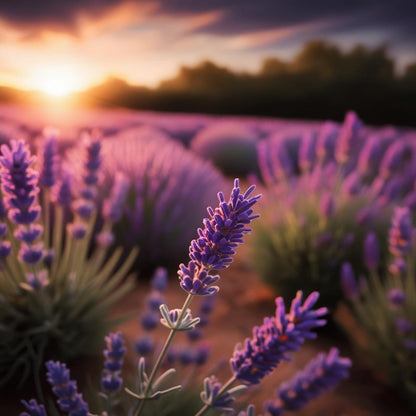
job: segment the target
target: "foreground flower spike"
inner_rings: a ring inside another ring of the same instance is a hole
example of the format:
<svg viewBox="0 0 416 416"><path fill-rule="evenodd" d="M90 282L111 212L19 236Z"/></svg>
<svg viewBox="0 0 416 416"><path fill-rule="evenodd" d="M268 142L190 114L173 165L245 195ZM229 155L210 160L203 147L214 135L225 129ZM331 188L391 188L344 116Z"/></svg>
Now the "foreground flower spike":
<svg viewBox="0 0 416 416"><path fill-rule="evenodd" d="M23 141L11 141L11 147L2 144L1 149L2 156L0 156L2 191L5 198L6 208L9 209L8 215L10 220L17 224L30 224L37 220L40 213L40 208L36 203L36 196L39 191L37 183L38 178L36 173L30 167L34 162L35 159L31 155L27 144Z"/></svg>
<svg viewBox="0 0 416 416"><path fill-rule="evenodd" d="M289 381L283 384L276 392L277 398L275 401L266 402L264 406L265 411L272 416L281 416L285 410L298 410L302 408L310 401L316 398L323 393L333 388L343 379L348 377L351 364L351 360L347 358L343 358L339 356L339 352L336 348L332 348L328 354L322 353L309 363L303 370L299 372Z"/></svg>
<svg viewBox="0 0 416 416"><path fill-rule="evenodd" d="M39 405L35 399L32 399L28 402L24 400L20 401L24 406L26 409L26 411L19 414L21 415L18 416L47 416L47 414L44 405L40 404Z"/></svg>
<svg viewBox="0 0 416 416"><path fill-rule="evenodd" d="M246 226L259 215L253 215L252 206L258 201L260 195L249 197L256 186L252 186L242 195L240 191L239 180L235 179L229 202L226 202L222 192L218 192L219 205L215 210L210 207L208 209L209 218L203 219L204 229L198 228L199 238L192 240L189 250L190 261L187 266L181 264L178 273L181 287L191 295L211 295L219 291L218 287L209 286L219 279L218 275L209 275L210 270L219 270L227 268L232 261L232 257L238 244L243 242L243 235L252 230Z"/></svg>
<svg viewBox="0 0 416 416"><path fill-rule="evenodd" d="M120 376L123 360L126 352L124 341L121 335L121 331L116 333L110 333L105 339L107 348L103 352L105 359L103 376L101 380L101 384L104 391L109 392L115 392L120 390L122 385L122 379Z"/></svg>
<svg viewBox="0 0 416 416"><path fill-rule="evenodd" d="M327 308L312 309L319 296L318 292L313 292L302 305L302 293L300 290L292 302L290 312L286 315L284 302L281 297L276 299L276 316L266 318L261 326L253 328L253 337L245 340L244 346L237 344L230 362L232 371L236 379L248 385L257 384L275 369L282 360L288 360L287 352L297 351L306 339L315 338L316 334L311 331L315 328L325 325L326 321L321 317L327 313Z"/></svg>
<svg viewBox="0 0 416 416"><path fill-rule="evenodd" d="M70 379L70 373L65 364L61 363L58 361L49 361L45 364L48 370L47 375L47 381L51 384L53 393L59 398L57 402L62 412L68 413L68 416L88 416L88 406L83 399L81 394L77 392L77 386L76 382Z"/></svg>
<svg viewBox="0 0 416 416"><path fill-rule="evenodd" d="M412 222L410 212L407 207L396 207L393 215L392 222L392 226L389 233L389 249L392 254L397 257L401 257L405 255L409 252L411 244L412 234Z"/></svg>

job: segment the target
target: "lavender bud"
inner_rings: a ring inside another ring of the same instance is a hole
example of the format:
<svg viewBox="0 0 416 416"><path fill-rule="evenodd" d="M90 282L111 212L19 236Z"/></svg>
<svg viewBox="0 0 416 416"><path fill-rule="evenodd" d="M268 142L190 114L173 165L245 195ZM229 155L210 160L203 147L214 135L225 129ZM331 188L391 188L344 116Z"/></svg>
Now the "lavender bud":
<svg viewBox="0 0 416 416"><path fill-rule="evenodd" d="M84 238L86 234L87 230L87 228L85 224L84 223L76 222L77 223L73 223L67 224L67 232L71 234L73 238L79 240Z"/></svg>
<svg viewBox="0 0 416 416"><path fill-rule="evenodd" d="M140 319L142 328L149 331L154 329L158 326L159 322L159 314L154 312L155 311L145 311L147 312L143 312Z"/></svg>
<svg viewBox="0 0 416 416"><path fill-rule="evenodd" d="M405 145L403 141L396 141L392 144L391 144L385 153L380 165L380 174L385 178L390 177L394 173L398 171L402 163L405 151Z"/></svg>
<svg viewBox="0 0 416 416"><path fill-rule="evenodd" d="M41 150L39 183L43 186L47 188L51 187L55 184L56 180L57 166L57 144L56 135L53 135L47 139L43 145Z"/></svg>
<svg viewBox="0 0 416 416"><path fill-rule="evenodd" d="M84 199L80 199L75 201L74 202L72 206L72 207L75 213L85 220L89 219L94 212L96 207L95 208L95 204L92 201Z"/></svg>
<svg viewBox="0 0 416 416"><path fill-rule="evenodd" d="M412 237L412 222L409 209L406 207L396 207L393 216L392 221L392 225L389 232L389 249L391 253L395 256L400 257L407 254L410 250Z"/></svg>
<svg viewBox="0 0 416 416"><path fill-rule="evenodd" d="M155 343L152 337L151 337L147 334L145 334L136 339L135 344L135 352L141 356L145 356L151 353L154 347Z"/></svg>
<svg viewBox="0 0 416 416"><path fill-rule="evenodd" d="M344 262L341 268L341 287L344 293L348 299L352 300L357 299L360 293L360 289L354 274L351 264L347 262Z"/></svg>
<svg viewBox="0 0 416 416"><path fill-rule="evenodd" d="M367 235L365 239L364 246L364 259L366 266L369 270L375 271L378 267L379 263L379 249L377 237L375 233L371 231Z"/></svg>
<svg viewBox="0 0 416 416"><path fill-rule="evenodd" d="M39 237L42 231L42 227L38 224L31 224L28 226L19 226L14 233L15 238L22 242L23 242L30 245L31 244Z"/></svg>
<svg viewBox="0 0 416 416"><path fill-rule="evenodd" d="M1 241L0 244L0 259L4 259L8 257L11 252L12 246L11 248L11 243L8 241Z"/></svg>
<svg viewBox="0 0 416 416"><path fill-rule="evenodd" d="M152 288L161 292L162 292L166 291L168 283L168 276L167 269L166 269L162 267L158 267L155 271L153 276L151 280L151 284Z"/></svg>
<svg viewBox="0 0 416 416"><path fill-rule="evenodd" d="M49 285L48 272L45 270L41 270L40 272L36 273L27 273L26 276L27 283L36 291L38 291L42 289L47 286Z"/></svg>
<svg viewBox="0 0 416 416"><path fill-rule="evenodd" d="M24 243L23 243L19 252L19 257L24 263L32 265L36 264L42 259L43 255L43 243L39 243L35 245L29 246Z"/></svg>
<svg viewBox="0 0 416 416"><path fill-rule="evenodd" d="M406 297L403 291L399 289L391 289L388 293L388 298L390 306L394 308L399 307L403 305L406 299Z"/></svg>
<svg viewBox="0 0 416 416"><path fill-rule="evenodd" d="M47 416L47 414L44 405L40 404L39 405L35 399L32 399L28 401L30 402L23 400L21 402L24 406L26 410L26 412L22 412L19 416Z"/></svg>

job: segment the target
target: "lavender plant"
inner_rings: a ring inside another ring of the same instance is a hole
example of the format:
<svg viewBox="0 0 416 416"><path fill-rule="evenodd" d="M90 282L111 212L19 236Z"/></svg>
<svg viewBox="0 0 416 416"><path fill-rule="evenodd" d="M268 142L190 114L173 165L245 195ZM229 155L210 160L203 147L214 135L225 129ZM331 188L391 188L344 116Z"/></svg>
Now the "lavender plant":
<svg viewBox="0 0 416 416"><path fill-rule="evenodd" d="M90 252L91 243L97 208L95 198L101 161L99 140L91 140L84 144L85 157L83 161L82 179L78 187L74 189L68 173L60 172L56 151L56 136L45 137L44 145L39 149L39 164L31 154L28 145L22 141L12 141L10 147L4 144L1 148L0 164L1 190L0 205L1 257L0 280L0 385L4 386L13 382L22 385L32 376L41 398L39 375L44 360L48 358L65 359L97 351L103 336L117 320L106 318L109 307L132 288L133 283L130 279L122 283L138 252L133 250L125 263L118 270L116 265L121 255L121 249L116 250L110 258L105 259L112 238L102 241ZM112 194L106 203L109 213L118 212L121 199ZM104 230L110 237L114 216L104 213L107 220Z"/></svg>
<svg viewBox="0 0 416 416"><path fill-rule="evenodd" d="M415 254L414 229L412 225L410 210L406 207L397 207L394 212L390 231L388 235L390 258L390 264L387 272L383 274L378 273L374 267L368 267L369 278L366 284L362 285L356 277L351 266L346 264L342 278L347 298L357 326L365 334L365 340L358 345L385 376L387 381L399 391L412 409L416 409L416 366L415 362L416 348L416 291L414 258ZM374 260L374 253L377 243L373 241L371 250L366 246L367 256ZM352 339L358 343L357 337L352 333Z"/></svg>
<svg viewBox="0 0 416 416"><path fill-rule="evenodd" d="M369 132L355 114L349 112L342 126L326 122L316 134L305 134L300 141L297 158L290 157L285 142L275 143L270 148L263 142L258 149L259 161L264 185L261 221L257 222L254 237L251 241L253 263L261 278L285 296L293 296L298 286L308 293L314 290L320 291L322 302L329 306L335 305L342 296L338 278L342 264L348 260L358 270L365 270L365 260L361 248L369 231L373 230L381 242L381 236L386 235L393 206L401 201L413 209L415 199L413 186L416 176L414 165L416 154L413 147L398 135L393 142L388 132ZM388 244L380 243L380 258L386 258ZM377 264L380 269L389 267L384 260Z"/></svg>
<svg viewBox="0 0 416 416"><path fill-rule="evenodd" d="M181 264L178 273L180 286L188 294L181 309L169 309L166 304L160 305L161 324L169 329L169 334L149 374L146 370L146 359L143 355L139 360L136 389L124 388L128 395L135 399L127 414L134 416L142 414L163 414L163 412L156 413L151 403L182 389L182 385L167 384L168 379L175 373L175 368L169 368L159 374L172 342L177 332L194 330L200 321L200 317L193 317L189 306L196 296L211 296L219 291L219 287L214 285L219 279L218 271L227 268L232 262L236 247L243 242L243 236L251 230L247 226L257 217L252 208L261 196L250 197L255 186L250 187L243 195L240 191L239 183L236 179L228 203L222 193L218 193L219 205L216 209L208 208L209 218L203 219L204 228L198 228L198 238L192 240L189 250L190 260L187 265ZM325 325L326 307L314 308L320 294L314 292L303 301L303 295L299 290L287 313L282 297L276 298L276 312L274 316L265 318L263 324L254 328L252 337L245 340L244 345L237 344L230 362L232 376L224 384L214 375L207 377L200 395L202 403L193 413L197 416L201 416L212 410L223 413L234 412L236 396L251 386L258 384L284 360L288 360L290 353L298 350L306 340L316 338L315 329ZM339 357L336 349L327 354L320 355L300 374L278 391L278 400L265 405L265 414L282 414L283 410L301 408L310 400L335 385L349 373L350 361ZM125 351L124 342L120 333L108 335L106 342L104 370L101 381L101 394L107 406L100 415L118 415L114 399L122 400L120 389L122 381L120 372ZM76 382L71 379L66 365L59 362L49 361L46 365L48 369L47 377L57 398L60 409L72 415L88 415L89 409L82 396L77 390ZM155 290L165 289L165 282L159 272L151 283ZM250 405L241 415L254 415L254 407ZM32 400L34 412L40 411L39 405ZM203 308L206 312L211 307L204 304ZM27 402L22 403L28 408Z"/></svg>
<svg viewBox="0 0 416 416"><path fill-rule="evenodd" d="M122 218L115 228L115 236L118 243L128 248L139 245L140 251L137 265L142 270L148 270L158 266L174 267L186 258L186 246L192 238L192 230L197 227L207 205L212 204L215 200L216 191L223 182L221 174L208 162L204 162L182 146L153 129L140 128L129 130L103 142L103 162L105 175L104 188L111 187L117 172L121 172L130 182L126 203L122 211Z"/></svg>
<svg viewBox="0 0 416 416"><path fill-rule="evenodd" d="M216 122L198 132L191 142L190 146L193 151L202 157L212 161L225 175L245 175L258 172L256 153L256 143L258 140L258 133L254 129L236 122Z"/></svg>

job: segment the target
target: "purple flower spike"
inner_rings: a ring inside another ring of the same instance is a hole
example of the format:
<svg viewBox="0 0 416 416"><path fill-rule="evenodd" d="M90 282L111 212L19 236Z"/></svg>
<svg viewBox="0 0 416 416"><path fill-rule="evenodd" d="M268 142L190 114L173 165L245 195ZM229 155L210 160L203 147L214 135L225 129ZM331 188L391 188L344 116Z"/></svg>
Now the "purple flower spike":
<svg viewBox="0 0 416 416"><path fill-rule="evenodd" d="M302 292L299 291L292 303L290 313L286 315L284 301L280 297L276 299L276 317L266 318L261 326L253 328L253 337L245 339L244 346L237 344L230 362L232 371L236 378L246 384L257 384L276 367L283 360L288 360L287 352L297 351L306 339L315 338L316 334L311 329L325 325L326 321L321 317L327 313L327 308L312 309L319 296L318 292L313 292L302 305Z"/></svg>
<svg viewBox="0 0 416 416"><path fill-rule="evenodd" d="M73 198L71 186L71 177L69 173L65 173L58 186L55 195L56 202L60 205L64 207L69 207L72 202Z"/></svg>
<svg viewBox="0 0 416 416"><path fill-rule="evenodd" d="M399 307L403 305L406 299L405 293L402 290L398 289L391 289L388 293L388 297L389 303L391 307L395 308Z"/></svg>
<svg viewBox="0 0 416 416"><path fill-rule="evenodd" d="M409 252L411 246L412 232L412 222L410 212L407 207L396 207L393 215L391 228L389 232L389 249L392 254L397 257L401 257L405 255Z"/></svg>
<svg viewBox="0 0 416 416"><path fill-rule="evenodd" d="M162 267L158 267L155 271L153 276L151 280L151 284L152 288L159 291L159 292L163 292L166 291L168 283L168 276L167 269L166 269Z"/></svg>
<svg viewBox="0 0 416 416"><path fill-rule="evenodd" d="M32 265L36 264L42 259L44 251L43 248L43 243L37 243L39 244L29 246L23 243L19 252L19 257L24 263Z"/></svg>
<svg viewBox="0 0 416 416"><path fill-rule="evenodd" d="M381 162L380 167L380 174L385 178L390 177L394 173L399 170L400 166L401 166L405 151L405 145L403 141L399 140L392 143L387 150Z"/></svg>
<svg viewBox="0 0 416 416"><path fill-rule="evenodd" d="M51 135L45 142L42 147L40 154L40 168L39 183L43 186L49 188L53 186L56 182L57 168L57 144L56 135Z"/></svg>
<svg viewBox="0 0 416 416"><path fill-rule="evenodd" d="M343 291L347 298L352 300L357 299L360 293L360 289L356 279L351 265L349 262L344 262L341 268L341 287Z"/></svg>
<svg viewBox="0 0 416 416"><path fill-rule="evenodd" d="M103 376L101 382L103 390L108 392L117 391L121 390L122 380L120 376L122 365L126 350L123 339L120 332L109 334L105 339L107 348L103 352L105 359Z"/></svg>
<svg viewBox="0 0 416 416"><path fill-rule="evenodd" d="M395 276L403 276L406 274L407 270L407 265L404 259L400 257L396 257L393 262L393 263L390 264L388 270L389 268L390 273Z"/></svg>
<svg viewBox="0 0 416 416"><path fill-rule="evenodd" d="M208 287L219 279L218 275L210 276L208 271L224 269L228 267L232 261L232 257L238 244L243 242L243 236L252 230L246 226L259 215L253 215L252 207L261 196L249 197L256 186L252 186L242 195L239 186L239 180L235 179L229 202L226 202L222 192L218 193L219 206L215 210L209 207L207 211L210 217L204 219L204 229L198 228L199 238L192 240L189 249L189 256L191 260L187 266L181 264L178 272L181 287L190 294L197 295L211 295L219 291L218 287Z"/></svg>
<svg viewBox="0 0 416 416"><path fill-rule="evenodd" d="M47 416L47 414L45 408L43 404L38 404L36 400L32 399L28 402L24 400L20 401L24 406L26 410L25 412L21 412L19 416Z"/></svg>
<svg viewBox="0 0 416 416"><path fill-rule="evenodd" d="M359 146L360 134L359 134L363 123L359 119L357 115L353 111L349 111L346 115L345 119L340 132L337 142L335 152L335 156L337 161L342 164L346 162L351 155Z"/></svg>
<svg viewBox="0 0 416 416"><path fill-rule="evenodd" d="M37 184L38 180L37 174L30 168L34 161L34 157L30 156L30 151L26 143L22 141L11 141L11 147L2 144L1 148L2 156L0 156L2 190L5 197L6 207L8 210L9 219L13 222L19 224L30 224L36 220L40 213L40 208L36 203L36 196L39 191Z"/></svg>
<svg viewBox="0 0 416 416"><path fill-rule="evenodd" d="M283 411L288 410L294 411L303 408L307 403L316 398L325 392L333 388L343 379L348 377L351 364L351 359L339 357L339 352L336 348L332 348L328 354L321 353L306 366L303 370L299 372L289 381L283 384L276 392L277 398L275 401L265 403L264 410L272 416L279 416L283 414Z"/></svg>
<svg viewBox="0 0 416 416"><path fill-rule="evenodd" d="M70 373L65 364L59 362L49 361L45 364L48 370L47 375L47 381L51 384L53 393L59 398L57 402L62 412L68 413L68 416L88 416L88 405L85 403L81 394L77 392L77 386L76 382L70 379Z"/></svg>
<svg viewBox="0 0 416 416"><path fill-rule="evenodd" d="M8 241L1 241L0 244L0 259L4 259L8 257L11 252L12 246L11 248L11 243Z"/></svg>
<svg viewBox="0 0 416 416"><path fill-rule="evenodd" d="M316 138L313 134L309 134L306 136L302 137L299 149L299 167L304 171L310 171L315 163L316 147Z"/></svg>
<svg viewBox="0 0 416 416"><path fill-rule="evenodd" d="M377 237L374 232L369 232L365 238L364 247L364 259L366 266L369 270L373 270L373 271L377 269L379 264L379 249Z"/></svg>
<svg viewBox="0 0 416 416"><path fill-rule="evenodd" d="M115 178L115 181L109 198L104 201L103 210L103 217L107 220L111 222L115 222L119 221L122 216L123 212L123 205L130 187L130 181L122 174L118 173Z"/></svg>
<svg viewBox="0 0 416 416"><path fill-rule="evenodd" d="M358 170L363 177L369 174L373 174L375 172L375 168L378 164L381 154L380 138L374 136L370 136L366 141L360 153L358 161Z"/></svg>
<svg viewBox="0 0 416 416"><path fill-rule="evenodd" d="M101 165L101 156L100 158L101 144L98 139L92 139L90 140L86 140L85 147L87 155L86 160L84 164L85 172L83 176L84 183L88 186L95 185L98 183L98 171Z"/></svg>
<svg viewBox="0 0 416 416"><path fill-rule="evenodd" d="M319 210L322 215L326 218L330 218L334 213L335 209L335 205L334 200L331 194L331 193L328 192L324 194L320 200L319 205Z"/></svg>

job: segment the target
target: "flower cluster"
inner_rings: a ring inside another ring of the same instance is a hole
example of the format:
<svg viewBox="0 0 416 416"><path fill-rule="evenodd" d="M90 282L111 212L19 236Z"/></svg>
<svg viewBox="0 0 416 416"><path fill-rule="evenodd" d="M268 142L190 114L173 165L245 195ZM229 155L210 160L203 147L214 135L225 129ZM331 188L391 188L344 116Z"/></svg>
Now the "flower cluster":
<svg viewBox="0 0 416 416"><path fill-rule="evenodd" d="M211 295L219 291L218 287L211 285L219 279L219 275L209 275L210 271L226 269L232 261L232 257L235 253L235 249L243 240L243 235L251 231L247 226L250 222L259 216L253 214L252 206L258 201L260 195L250 197L255 187L251 186L243 195L240 191L239 182L237 178L229 200L227 203L222 192L218 193L219 205L214 211L210 206L208 210L209 218L204 218L204 228L198 228L198 234L199 238L192 240L189 250L190 261L187 266L181 264L178 273L182 289L193 295Z"/></svg>
<svg viewBox="0 0 416 416"><path fill-rule="evenodd" d="M105 358L104 369L104 373L101 380L102 389L106 392L113 392L121 390L122 380L120 376L124 356L126 352L126 348L124 346L124 342L120 332L114 333L110 333L105 339L107 348L103 352Z"/></svg>
<svg viewBox="0 0 416 416"><path fill-rule="evenodd" d="M349 374L349 369L351 366L351 360L347 358L343 358L339 356L339 352L336 348L332 348L328 354L322 353L309 363L303 370L299 372L289 381L282 384L276 392L276 399L265 403L264 408L266 412L272 416L281 416L285 410L293 411L303 408L307 403L321 395L324 392L335 387L341 380L347 378Z"/></svg>
<svg viewBox="0 0 416 416"><path fill-rule="evenodd" d="M233 357L230 362L232 371L236 378L246 384L257 384L266 376L276 368L281 361L288 359L287 353L297 351L306 339L317 337L312 329L325 325L326 321L321 317L327 313L327 309L323 307L316 310L312 309L319 297L317 292L312 293L302 305L302 293L300 290L291 304L290 312L286 314L283 298L276 298L276 316L265 319L262 325L253 329L253 337L245 340L244 346L238 345L234 351Z"/></svg>
<svg viewBox="0 0 416 416"><path fill-rule="evenodd" d="M58 399L57 402L61 410L62 411L68 413L68 416L88 416L88 405L83 399L82 394L78 393L76 381L70 380L70 373L65 364L59 362L49 361L45 364L48 370L47 375L47 381L52 385L52 390Z"/></svg>

